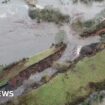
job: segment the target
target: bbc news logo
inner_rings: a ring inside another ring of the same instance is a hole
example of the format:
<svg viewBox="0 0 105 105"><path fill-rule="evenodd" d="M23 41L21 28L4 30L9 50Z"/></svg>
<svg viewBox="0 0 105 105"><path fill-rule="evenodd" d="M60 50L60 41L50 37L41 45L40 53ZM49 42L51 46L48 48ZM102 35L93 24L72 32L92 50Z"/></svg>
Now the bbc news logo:
<svg viewBox="0 0 105 105"><path fill-rule="evenodd" d="M13 91L0 91L0 97L14 97L14 95Z"/></svg>

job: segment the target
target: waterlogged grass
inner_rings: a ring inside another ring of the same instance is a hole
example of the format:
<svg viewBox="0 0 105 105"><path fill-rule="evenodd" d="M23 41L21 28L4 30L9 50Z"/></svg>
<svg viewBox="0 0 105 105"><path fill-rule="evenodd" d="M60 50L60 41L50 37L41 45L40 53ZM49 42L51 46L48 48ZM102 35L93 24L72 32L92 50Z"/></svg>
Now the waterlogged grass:
<svg viewBox="0 0 105 105"><path fill-rule="evenodd" d="M18 99L19 101L18 105L65 105L67 103L71 103L74 99L75 101L76 97L85 96L90 92L90 88L87 87L90 81L91 82L100 82L104 80L105 80L105 50L103 51L98 53L94 56L89 58L85 58L77 63L76 68L75 66L73 70L69 70L66 74L60 74L54 78L48 83L39 88L40 89L34 90L32 91L23 97L22 97ZM14 105L12 102L10 105Z"/></svg>

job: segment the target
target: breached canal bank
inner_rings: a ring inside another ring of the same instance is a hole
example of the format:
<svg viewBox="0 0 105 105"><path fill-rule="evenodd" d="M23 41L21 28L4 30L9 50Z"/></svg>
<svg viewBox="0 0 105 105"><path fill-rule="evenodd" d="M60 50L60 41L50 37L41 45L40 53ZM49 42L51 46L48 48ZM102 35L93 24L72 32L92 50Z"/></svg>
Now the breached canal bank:
<svg viewBox="0 0 105 105"><path fill-rule="evenodd" d="M8 68L5 68L0 77L1 81L0 79L1 82L0 83L1 88L5 87L7 90L10 89L15 89L23 84L24 80L27 80L31 75L32 74L36 73L37 72L41 72L46 69L46 68L51 67L52 63L60 58L64 51L66 47L66 45L64 44L59 44L61 45L56 45L56 47L53 47L47 50L46 51L39 54L31 58L25 59L24 59L21 61L17 63L7 67Z"/></svg>

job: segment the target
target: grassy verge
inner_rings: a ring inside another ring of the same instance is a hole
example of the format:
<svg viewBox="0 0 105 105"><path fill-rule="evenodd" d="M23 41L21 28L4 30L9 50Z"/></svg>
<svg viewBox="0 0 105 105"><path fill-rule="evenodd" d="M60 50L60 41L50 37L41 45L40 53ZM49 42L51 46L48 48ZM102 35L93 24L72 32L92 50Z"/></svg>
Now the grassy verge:
<svg viewBox="0 0 105 105"><path fill-rule="evenodd" d="M45 51L30 58L28 60L25 65L28 66L32 65L40 61L54 53L54 48L50 49L48 49Z"/></svg>

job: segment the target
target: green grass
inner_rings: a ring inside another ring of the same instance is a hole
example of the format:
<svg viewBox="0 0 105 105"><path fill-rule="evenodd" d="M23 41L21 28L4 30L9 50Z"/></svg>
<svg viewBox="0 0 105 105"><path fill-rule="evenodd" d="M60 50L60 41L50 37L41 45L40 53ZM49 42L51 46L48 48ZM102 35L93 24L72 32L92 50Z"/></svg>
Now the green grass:
<svg viewBox="0 0 105 105"><path fill-rule="evenodd" d="M104 80L105 78L105 50L101 52L96 54L96 55L90 58L85 58L77 63L76 67L71 71L70 69L66 74L60 74L54 78L48 83L44 85L36 90L34 90L29 93L22 98L22 97L18 99L20 100L18 105L65 105L65 103L70 102L71 102L77 97L84 96L88 94L90 90L90 89L86 87L88 86L89 82L99 82ZM9 104L12 105L12 104L13 103Z"/></svg>
<svg viewBox="0 0 105 105"><path fill-rule="evenodd" d="M41 53L34 56L28 59L28 60L25 65L28 66L32 65L42 60L50 55L54 53L54 48L50 49L45 50L47 51L41 52Z"/></svg>

